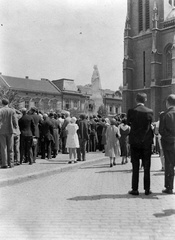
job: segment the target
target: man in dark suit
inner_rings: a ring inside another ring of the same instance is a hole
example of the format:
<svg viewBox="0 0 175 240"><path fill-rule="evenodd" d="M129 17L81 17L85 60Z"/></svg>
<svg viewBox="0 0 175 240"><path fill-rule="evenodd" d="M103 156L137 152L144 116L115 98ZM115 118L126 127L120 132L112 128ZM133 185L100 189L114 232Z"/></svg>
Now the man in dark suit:
<svg viewBox="0 0 175 240"><path fill-rule="evenodd" d="M140 160L141 158L142 162L144 169L144 185L145 195L148 195L152 193L150 190L150 175L151 157L153 138L153 132L151 124L153 119L153 111L145 106L144 105L147 100L147 95L144 93L138 93L136 97L136 107L128 110L127 117L128 124L131 126L131 130L129 136L129 140L131 153L132 173L132 190L128 193L134 195L139 195L138 187L139 181L139 172Z"/></svg>
<svg viewBox="0 0 175 240"><path fill-rule="evenodd" d="M14 167L14 148L13 150L14 142L14 136L15 130L17 127L17 119L15 114L15 110L14 110L8 106L9 102L7 98L6 100L5 98L1 100L2 104L2 108L0 110L0 150L1 154L2 164L1 168Z"/></svg>
<svg viewBox="0 0 175 240"><path fill-rule="evenodd" d="M66 147L67 136L67 132L66 128L68 124L69 124L71 119L70 116L70 112L66 112L65 114L65 118L61 128L61 132L62 144L62 154L66 154L68 153Z"/></svg>
<svg viewBox="0 0 175 240"><path fill-rule="evenodd" d="M38 112L37 108L33 107L30 109L30 113L34 121L35 127L35 132L36 144L34 144L32 145L33 157L33 163L37 162L36 161L36 159L38 151L38 140L40 136L39 131L39 124L40 126L42 121L41 118L38 114Z"/></svg>
<svg viewBox="0 0 175 240"><path fill-rule="evenodd" d="M86 119L86 115L85 114L81 114L80 117L79 121L77 121L77 123L79 127L79 130L78 128L77 132L79 139L80 148L77 149L77 157L79 161L85 161L86 159L86 148L87 142L89 138L88 131L88 124Z"/></svg>
<svg viewBox="0 0 175 240"><path fill-rule="evenodd" d="M161 136L161 140L165 161L165 189L161 192L168 194L173 194L174 173L175 161L175 94L170 94L167 98L166 103L167 111L163 112L160 116L160 119L159 132Z"/></svg>
<svg viewBox="0 0 175 240"><path fill-rule="evenodd" d="M47 114L44 114L43 116L43 120L41 126L41 130L40 128L41 132L40 131L41 135L41 158L44 159L45 159L46 154L47 152L47 157L48 159L52 159L51 152L51 145L54 139L53 136L53 125Z"/></svg>
<svg viewBox="0 0 175 240"><path fill-rule="evenodd" d="M33 138L35 135L35 127L33 119L31 115L27 114L27 110L28 109L24 108L21 110L23 115L19 120L19 126L21 134L20 137L20 163L21 165L25 157L25 162L27 163L28 161L31 166L33 162L33 155L32 150Z"/></svg>

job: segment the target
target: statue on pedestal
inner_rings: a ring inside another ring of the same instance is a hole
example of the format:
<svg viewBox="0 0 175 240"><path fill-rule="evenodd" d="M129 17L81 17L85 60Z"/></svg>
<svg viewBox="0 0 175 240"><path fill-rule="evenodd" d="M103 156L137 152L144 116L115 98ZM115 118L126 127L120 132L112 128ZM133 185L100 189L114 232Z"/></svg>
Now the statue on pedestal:
<svg viewBox="0 0 175 240"><path fill-rule="evenodd" d="M94 114L97 114L97 112L100 106L103 105L103 100L101 92L101 84L100 77L97 65L94 65L94 69L91 80L92 88L92 96L90 98L94 101L94 105L95 107L93 111Z"/></svg>

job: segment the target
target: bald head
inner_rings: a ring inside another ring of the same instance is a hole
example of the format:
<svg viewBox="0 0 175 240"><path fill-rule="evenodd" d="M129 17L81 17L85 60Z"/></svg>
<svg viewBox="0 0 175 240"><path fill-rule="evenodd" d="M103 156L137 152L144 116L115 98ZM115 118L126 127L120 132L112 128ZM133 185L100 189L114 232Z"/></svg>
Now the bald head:
<svg viewBox="0 0 175 240"><path fill-rule="evenodd" d="M175 94L171 94L167 97L166 104L167 102L167 107L174 106L175 106Z"/></svg>

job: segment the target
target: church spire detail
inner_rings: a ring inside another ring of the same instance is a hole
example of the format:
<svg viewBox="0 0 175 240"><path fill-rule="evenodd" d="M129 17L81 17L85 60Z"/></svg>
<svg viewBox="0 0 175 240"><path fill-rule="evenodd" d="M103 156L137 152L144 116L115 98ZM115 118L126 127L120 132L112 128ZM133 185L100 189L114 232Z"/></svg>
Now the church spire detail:
<svg viewBox="0 0 175 240"><path fill-rule="evenodd" d="M153 24L153 28L156 28L157 30L158 26L158 22L159 18L158 15L158 11L156 3L156 1L154 2L153 13L153 19L152 17Z"/></svg>

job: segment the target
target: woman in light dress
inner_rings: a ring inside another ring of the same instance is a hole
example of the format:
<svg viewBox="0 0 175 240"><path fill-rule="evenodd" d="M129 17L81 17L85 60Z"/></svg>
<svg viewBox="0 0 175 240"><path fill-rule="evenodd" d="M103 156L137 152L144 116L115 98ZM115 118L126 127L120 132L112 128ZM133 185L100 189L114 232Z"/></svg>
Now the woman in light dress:
<svg viewBox="0 0 175 240"><path fill-rule="evenodd" d="M79 148L79 141L77 133L78 128L79 128L77 124L76 123L76 118L74 117L72 117L69 124L67 125L66 129L68 133L67 138L66 144L66 148L68 148L69 154L69 162L67 163L72 163L72 154L74 159L73 163L74 162L75 163L77 162L76 157L76 148Z"/></svg>
<svg viewBox="0 0 175 240"><path fill-rule="evenodd" d="M119 156L120 156L120 146L119 142L120 134L119 129L116 125L117 123L115 119L111 119L110 121L110 125L107 127L106 134L106 143L107 141L105 156L109 156L110 160L110 167L113 167L113 165L116 165L116 157Z"/></svg>

